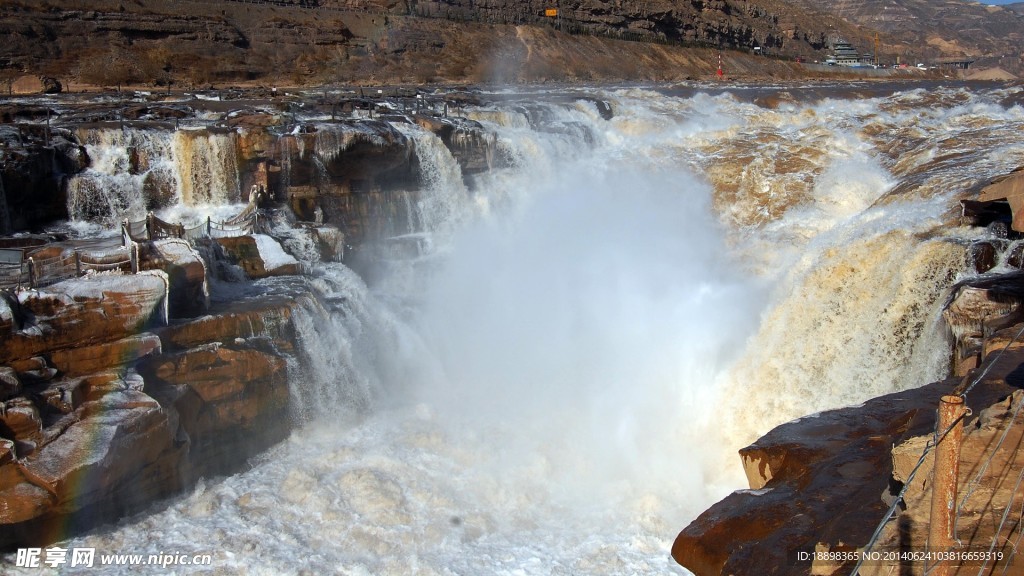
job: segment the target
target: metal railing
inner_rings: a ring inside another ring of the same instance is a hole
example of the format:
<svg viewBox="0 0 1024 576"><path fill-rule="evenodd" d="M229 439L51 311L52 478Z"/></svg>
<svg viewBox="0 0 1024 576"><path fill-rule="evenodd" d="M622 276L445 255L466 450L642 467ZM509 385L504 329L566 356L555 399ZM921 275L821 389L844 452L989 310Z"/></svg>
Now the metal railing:
<svg viewBox="0 0 1024 576"><path fill-rule="evenodd" d="M257 202L253 200L241 213L223 222L215 221L208 217L206 221L192 226L164 221L151 213L142 221L122 220L122 247L116 251L99 254L82 250L64 251L59 255L47 258L24 257L24 251L14 250L4 250L4 257L0 259L0 289L40 288L92 273L120 271L124 273L137 273L139 269L139 243L166 238L178 238L193 242L202 238L221 238L241 236L257 232L263 223L259 218Z"/></svg>
<svg viewBox="0 0 1024 576"><path fill-rule="evenodd" d="M192 225L163 221L150 212L145 220L132 222L126 219L122 223L122 233L123 243L126 247L129 242L143 242L166 238L176 238L185 239L193 242L202 238L219 238L239 236L253 233L259 230L261 225L257 204L251 201L248 206L237 215L224 221L216 221L209 217L205 221Z"/></svg>
<svg viewBox="0 0 1024 576"><path fill-rule="evenodd" d="M76 250L62 253L58 256L40 259L29 257L17 263L7 263L0 265L0 289L40 288L92 273L117 271L126 272L138 272L137 248L133 245L102 255Z"/></svg>

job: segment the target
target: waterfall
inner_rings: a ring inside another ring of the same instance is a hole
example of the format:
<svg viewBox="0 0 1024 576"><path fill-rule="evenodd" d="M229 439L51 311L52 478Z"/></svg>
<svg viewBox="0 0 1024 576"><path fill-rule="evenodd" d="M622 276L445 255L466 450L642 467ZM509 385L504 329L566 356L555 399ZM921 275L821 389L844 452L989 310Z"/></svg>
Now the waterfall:
<svg viewBox="0 0 1024 576"><path fill-rule="evenodd" d="M607 121L585 104L565 106L563 93L546 103L544 91L525 96L540 102L497 104L468 112L495 134L499 168L473 176L468 193L453 160L431 135L411 127L398 128L415 142L428 205L424 231L444 230L442 250L406 270L416 281L367 285L342 265L319 262L294 316L302 345L289 369L300 373L291 399L303 427L252 469L169 506L168 510L85 540L88 546L188 551L243 550L221 560L276 572L520 574L684 574L669 558L670 541L686 523L721 496L745 485L736 451L762 432L788 419L942 378L949 354L938 313L948 288L963 272L964 246L978 231L948 225L957 194L1024 163L1024 110L1000 105L1009 89L949 90L826 98L798 93L768 110L739 88L712 94L694 88L593 91L615 111Z"/></svg>
<svg viewBox="0 0 1024 576"><path fill-rule="evenodd" d="M157 129L126 128L80 128L78 135L90 160L90 166L83 172L70 179L68 185L68 213L73 221L103 220L114 224L122 219L141 220L150 209L170 205L181 201L176 159L173 152L173 132Z"/></svg>
<svg viewBox="0 0 1024 576"><path fill-rule="evenodd" d="M342 315L330 310L317 296L302 297L292 315L299 344L298 356L289 360L289 372L300 376L291 378L290 392L293 420L298 423L306 423L325 416L342 412L358 413L369 409L373 397L366 376L356 372L353 346L359 336L360 321L355 317L346 322ZM350 293L346 297L360 297Z"/></svg>
<svg viewBox="0 0 1024 576"><path fill-rule="evenodd" d="M187 205L211 204L216 205L241 202L240 186L234 132L223 133L206 130L179 130L174 133L173 146L175 164L178 170L179 196L182 202Z"/></svg>
<svg viewBox="0 0 1024 576"><path fill-rule="evenodd" d="M71 178L68 184L68 211L72 221L99 220L114 224L122 219L141 220L148 211L179 205L222 204L239 201L239 179L233 133L213 133L207 130L169 130L157 128L104 128L80 128L78 135L90 159L90 165L85 171Z"/></svg>
<svg viewBox="0 0 1024 576"><path fill-rule="evenodd" d="M439 234L448 233L462 221L468 210L468 192L462 180L462 172L456 159L438 136L431 132L412 125L399 124L397 128L414 142L415 153L419 161L419 171L421 182L414 220L420 228L412 231Z"/></svg>

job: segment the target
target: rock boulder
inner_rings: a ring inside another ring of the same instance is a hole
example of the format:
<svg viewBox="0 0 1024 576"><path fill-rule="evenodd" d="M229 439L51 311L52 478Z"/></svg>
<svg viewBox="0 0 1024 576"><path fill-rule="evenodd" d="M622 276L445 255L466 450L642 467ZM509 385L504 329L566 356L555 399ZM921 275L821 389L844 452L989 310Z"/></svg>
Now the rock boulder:
<svg viewBox="0 0 1024 576"><path fill-rule="evenodd" d="M783 424L739 452L753 489L736 491L704 512L679 534L672 548L673 558L696 575L747 574L805 575L812 572L811 562L798 562L797 552L851 550L864 546L889 507L884 499L890 494L891 447L909 438L930 432L934 427L935 412L940 396L950 392L961 380L953 379L873 399L859 406L828 411ZM1013 361L1009 359L973 390L967 403L976 410L989 406L1013 391L1005 379ZM1024 351L1018 351L1017 364L1024 360Z"/></svg>

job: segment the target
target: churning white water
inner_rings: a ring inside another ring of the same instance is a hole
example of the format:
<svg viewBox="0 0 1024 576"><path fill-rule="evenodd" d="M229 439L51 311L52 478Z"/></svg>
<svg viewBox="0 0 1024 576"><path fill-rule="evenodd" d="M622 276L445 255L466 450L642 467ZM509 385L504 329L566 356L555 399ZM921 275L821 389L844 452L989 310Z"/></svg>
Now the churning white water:
<svg viewBox="0 0 1024 576"><path fill-rule="evenodd" d="M107 127L81 128L78 135L85 148L89 163L87 169L70 179L68 185L68 213L73 221L104 220L117 223L123 218L142 220L148 211L174 207L217 206L240 201L239 178L233 134L202 129L178 129L123 126L119 128Z"/></svg>
<svg viewBox="0 0 1024 576"><path fill-rule="evenodd" d="M402 310L392 310L374 295L403 287L367 285L328 267L317 272L321 296L298 321L306 343L303 361L330 373L312 378L322 391L295 400L311 421L241 474L201 486L163 511L69 543L103 552L213 554L213 567L175 567L181 573L250 574L418 574L503 575L684 573L667 554L676 533L715 499L744 486L736 450L773 426L797 416L935 380L944 374L947 353L938 313L947 288L964 267L963 229L944 229L954 193L1024 164L1024 109L999 104L1011 90L933 89L850 99L789 96L770 108L753 103L755 94L670 93L635 89L596 93L613 104L614 118L603 121L591 101L545 105L543 94L530 101L471 113L495 133L499 165L447 198L464 198L466 214L438 258L408 263L420 277ZM463 186L451 155L421 155L435 163L428 186ZM346 303L334 326L314 324L331 302ZM331 410L357 401L364 411ZM433 144L428 137L412 135L419 147Z"/></svg>

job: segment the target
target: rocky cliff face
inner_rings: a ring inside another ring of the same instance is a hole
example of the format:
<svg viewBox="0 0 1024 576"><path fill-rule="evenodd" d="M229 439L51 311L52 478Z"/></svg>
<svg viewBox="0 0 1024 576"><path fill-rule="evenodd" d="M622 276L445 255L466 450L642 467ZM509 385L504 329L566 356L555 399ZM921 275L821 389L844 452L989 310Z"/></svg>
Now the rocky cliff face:
<svg viewBox="0 0 1024 576"><path fill-rule="evenodd" d="M854 562L815 568L809 558L797 554L818 551L854 551L865 546L901 486L890 477L893 446L934 430L937 399L953 390L961 380L957 378L878 398L859 406L814 414L776 428L740 452L751 489L733 493L704 512L678 535L672 549L673 558L696 575L747 574L756 566L759 574L795 575L844 573L852 569ZM1022 383L1010 375L1024 359L1018 352L1013 362L1004 362L973 390L967 402L977 413L1009 396Z"/></svg>
<svg viewBox="0 0 1024 576"><path fill-rule="evenodd" d="M694 57L693 46L738 51L730 56L742 60L756 48L765 53L823 61L830 34L847 38L862 52L874 52L874 30L880 33L879 53L884 61L924 62L967 55L983 59L982 64L1019 72L1024 39L1019 32L1021 16L1012 10L957 1L907 0L883 6L870 2L845 2L838 8L810 1L658 0L627 2L580 0L559 3L557 16L544 16L550 5L543 2L475 2L471 0L321 0L304 2L244 3L227 0L211 3L183 3L95 1L14 0L0 5L0 32L9 40L0 47L0 88L22 87L19 78L49 77L51 86L80 83L111 87L127 84L190 86L251 82L297 85L364 82L451 82L686 78L713 74L715 64ZM539 30L551 31L557 37L557 54L538 63L532 49ZM750 66L759 76L802 76L806 70L772 66ZM643 43L623 43L614 39L639 40Z"/></svg>
<svg viewBox="0 0 1024 576"><path fill-rule="evenodd" d="M0 299L0 548L49 543L73 532L124 516L190 486L201 477L235 472L250 458L285 438L295 423L290 408L290 393L300 375L289 372L289 361L301 347L293 321L295 308L311 296L295 283L288 296L233 299L213 305L198 303L204 315L190 319L198 310L179 304L198 290L207 294L206 267L194 252L176 249L179 239L152 242L142 257L142 268L151 268L136 275L96 274ZM242 258L261 259L260 253Z"/></svg>
<svg viewBox="0 0 1024 576"><path fill-rule="evenodd" d="M263 190L267 201L286 203L300 220L329 223L343 231L347 243L354 246L365 240L414 231L419 224L409 212L423 183L419 157L424 153L411 138L395 127L394 122L416 124L435 134L469 176L487 169L494 163L494 138L478 122L445 115L446 101L409 98L350 97L335 95L328 100L298 103L304 114L335 115L335 120L304 121L288 113L268 114L264 107L296 105L273 97L252 106L240 101L240 109L212 110L201 103L121 106L59 115L53 109L51 127L39 126L39 113L24 107L8 106L6 114L21 121L4 132L9 138L0 150L0 213L0 229L8 232L38 229L51 222L74 218L112 218L111 209L123 210L132 204L149 211L177 202L199 202L214 189L226 189L227 201L246 201L252 189ZM126 173L113 179L97 168L105 156L122 154ZM194 290L173 301L172 307L198 310L205 297L193 281ZM203 115L204 130L176 130L166 119L193 120ZM158 253L146 253L146 260L160 267L174 259L175 246L161 248L172 252L167 259ZM170 274L196 278L201 272L194 263L191 268L168 268ZM119 191L118 177L139 180L133 189ZM161 163L182 166L176 174L158 167ZM360 108L361 118L350 117L352 110ZM134 120L108 121L117 116ZM408 102L409 110L394 109Z"/></svg>
<svg viewBox="0 0 1024 576"><path fill-rule="evenodd" d="M111 87L127 84L190 86L246 82L298 84L352 82L427 82L530 81L550 79L648 79L697 77L714 73L714 64L695 60L681 46L740 50L730 57L743 58L756 47L770 53L821 59L829 31L860 39L863 34L841 20L824 18L820 9L777 2L694 1L662 0L629 3L583 0L560 4L558 17L545 17L545 2L474 2L467 0L411 0L407 2L333 1L264 4L232 2L165 4L149 0L135 2L19 0L0 5L0 33L10 40L0 47L0 77L11 90L17 77L43 75L64 80ZM556 34L558 53L537 64L531 48L538 29ZM800 76L800 67L751 67L761 75ZM666 59L674 60L672 67L662 66ZM645 41L626 44L615 39Z"/></svg>
<svg viewBox="0 0 1024 576"><path fill-rule="evenodd" d="M879 55L887 62L893 62L897 56L904 62L934 62L946 58L969 58L979 60L979 66L997 66L1019 74L1024 56L1024 20L1019 13L1007 7L968 2L947 2L927 0L907 0L897 3L874 0L858 0L836 3L813 0L793 0L792 5L803 9L820 11L880 33ZM858 35L861 51L874 51L871 33Z"/></svg>

